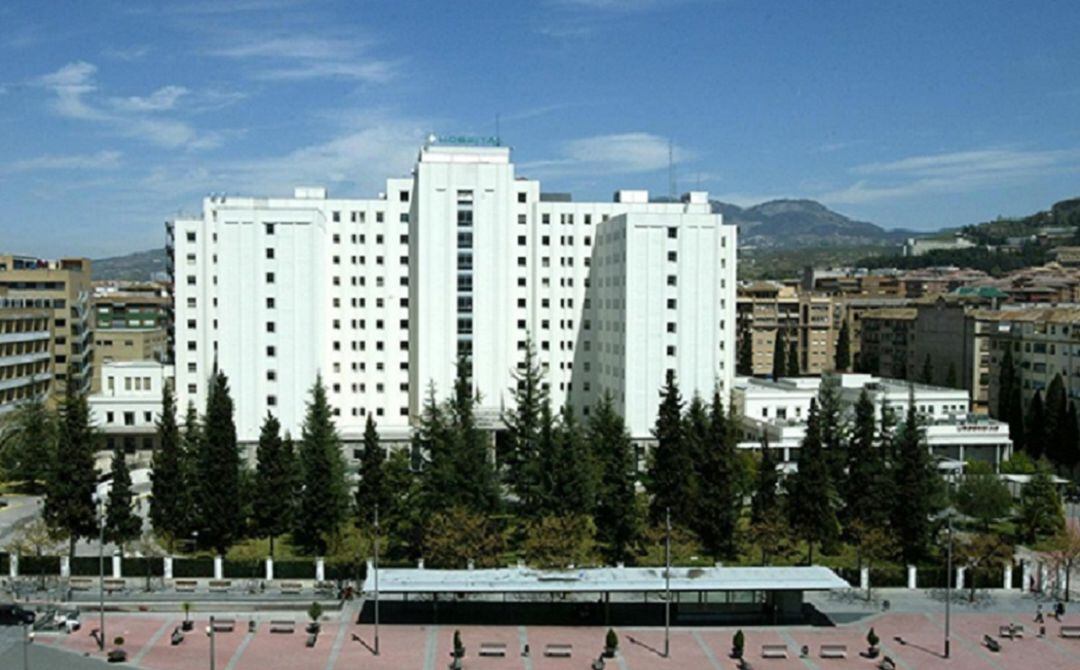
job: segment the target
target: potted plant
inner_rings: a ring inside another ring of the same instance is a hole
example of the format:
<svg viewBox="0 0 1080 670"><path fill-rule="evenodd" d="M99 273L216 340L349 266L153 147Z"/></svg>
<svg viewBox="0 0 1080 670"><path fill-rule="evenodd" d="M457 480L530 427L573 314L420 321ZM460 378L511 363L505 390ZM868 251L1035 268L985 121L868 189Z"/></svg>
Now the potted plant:
<svg viewBox="0 0 1080 670"><path fill-rule="evenodd" d="M119 636L114 639L114 649L110 650L107 655L107 659L109 663L122 663L126 661L127 657L127 653L122 647L125 641L122 636Z"/></svg>
<svg viewBox="0 0 1080 670"><path fill-rule="evenodd" d="M323 612L323 608L317 601L313 601L307 612L311 622L306 629L308 633L318 633L320 629L319 619L320 619Z"/></svg>
<svg viewBox="0 0 1080 670"><path fill-rule="evenodd" d="M617 652L618 646L618 637L613 629L609 628L609 629L606 635L605 644L603 655L607 658L614 658Z"/></svg>
<svg viewBox="0 0 1080 670"><path fill-rule="evenodd" d="M733 637L731 657L737 659L742 659L743 657L745 645L745 637L743 632L740 628Z"/></svg>
<svg viewBox="0 0 1080 670"><path fill-rule="evenodd" d="M872 659L877 657L879 653L879 647L878 647L880 640L873 627L868 632L866 638L869 647L867 653L867 657Z"/></svg>
<svg viewBox="0 0 1080 670"><path fill-rule="evenodd" d="M182 607L185 617L181 627L182 631L189 632L193 629L193 623L190 619L190 613L192 606L191 602L183 602Z"/></svg>

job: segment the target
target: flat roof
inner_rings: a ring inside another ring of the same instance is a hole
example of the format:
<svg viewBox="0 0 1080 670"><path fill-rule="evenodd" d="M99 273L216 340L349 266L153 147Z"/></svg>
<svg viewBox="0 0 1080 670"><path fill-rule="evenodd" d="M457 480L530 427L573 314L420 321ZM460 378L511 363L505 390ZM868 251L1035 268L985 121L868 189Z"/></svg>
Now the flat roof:
<svg viewBox="0 0 1080 670"><path fill-rule="evenodd" d="M559 570L544 570L519 567L513 568L461 570L449 570L414 568L379 569L379 589L381 593L536 593L571 592L661 592L665 590L664 568L660 567L644 568L590 568ZM673 567L671 571L671 591L805 591L850 588L849 584L828 568L820 566L795 567ZM374 592L373 572L369 570L363 586L366 592Z"/></svg>

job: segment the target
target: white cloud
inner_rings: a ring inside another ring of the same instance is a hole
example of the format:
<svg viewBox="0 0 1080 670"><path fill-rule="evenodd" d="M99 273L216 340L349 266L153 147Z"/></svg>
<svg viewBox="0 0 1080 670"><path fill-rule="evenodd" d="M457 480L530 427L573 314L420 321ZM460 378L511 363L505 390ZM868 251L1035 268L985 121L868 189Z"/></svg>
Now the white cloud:
<svg viewBox="0 0 1080 670"><path fill-rule="evenodd" d="M199 131L186 122L164 118L151 118L147 115L174 109L178 100L189 92L181 86L164 86L146 97L108 98L101 105L91 100L98 90L96 80L97 66L80 61L66 65L55 72L38 78L38 84L56 95L51 107L60 115L69 118L99 123L109 127L114 133L167 148L202 149L220 144L220 135Z"/></svg>
<svg viewBox="0 0 1080 670"><path fill-rule="evenodd" d="M694 153L677 145L670 146L667 139L654 134L639 132L618 134L600 135L572 140L564 143L560 150L560 156L554 159L523 164L522 169L550 175L559 174L600 173L618 174L650 172L667 168L671 157L677 164L694 158Z"/></svg>
<svg viewBox="0 0 1080 670"><path fill-rule="evenodd" d="M254 63L253 76L260 80L346 79L374 83L384 83L394 78L398 65L392 61L368 56L370 44L360 36L320 36L295 33L282 34L249 32L226 33L221 40L224 44L208 51L211 55Z"/></svg>
<svg viewBox="0 0 1080 670"><path fill-rule="evenodd" d="M19 160L0 167L0 172L11 173L50 170L116 169L120 166L122 156L121 152L105 150L92 154L55 155L44 155L28 159Z"/></svg>
<svg viewBox="0 0 1080 670"><path fill-rule="evenodd" d="M1025 151L1021 150L992 148L957 152L914 156L888 162L877 162L860 165L851 169L852 173L860 177L854 184L818 195L817 199L829 204L860 204L945 193L960 193L1011 185L1049 174L1080 171L1080 150Z"/></svg>

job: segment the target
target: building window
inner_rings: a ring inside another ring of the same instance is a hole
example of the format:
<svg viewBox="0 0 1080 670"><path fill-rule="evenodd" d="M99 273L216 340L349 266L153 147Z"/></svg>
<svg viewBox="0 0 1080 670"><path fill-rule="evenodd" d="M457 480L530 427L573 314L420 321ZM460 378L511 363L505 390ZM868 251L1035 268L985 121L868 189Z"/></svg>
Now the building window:
<svg viewBox="0 0 1080 670"><path fill-rule="evenodd" d="M272 345L266 347L266 356L272 358L276 356L276 347Z"/></svg>
<svg viewBox="0 0 1080 670"><path fill-rule="evenodd" d="M267 284L271 284L275 283L275 274L272 272L267 272L265 276L266 282Z"/></svg>
<svg viewBox="0 0 1080 670"><path fill-rule="evenodd" d="M269 320L266 324L266 331L269 333L274 333L275 331L275 322Z"/></svg>
<svg viewBox="0 0 1080 670"><path fill-rule="evenodd" d="M266 259L270 259L271 260L275 258L275 250L272 248L266 248L265 251L265 255Z"/></svg>
<svg viewBox="0 0 1080 670"><path fill-rule="evenodd" d="M519 192L517 195L517 199L518 203L526 203L527 201L527 194L524 192Z"/></svg>
<svg viewBox="0 0 1080 670"><path fill-rule="evenodd" d="M271 407L273 407L277 405L277 400L276 396L272 395L268 395L270 396L267 396L267 405Z"/></svg>
<svg viewBox="0 0 1080 670"><path fill-rule="evenodd" d="M264 225L265 233L268 235L275 235L275 224L271 223L267 223Z"/></svg>

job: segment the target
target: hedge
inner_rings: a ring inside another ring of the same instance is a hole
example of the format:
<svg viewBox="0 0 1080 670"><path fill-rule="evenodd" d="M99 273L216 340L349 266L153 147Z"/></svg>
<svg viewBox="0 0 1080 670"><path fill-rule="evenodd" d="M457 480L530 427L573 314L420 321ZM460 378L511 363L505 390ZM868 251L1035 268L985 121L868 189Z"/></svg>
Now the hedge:
<svg viewBox="0 0 1080 670"><path fill-rule="evenodd" d="M60 572L60 557L56 556L19 556L19 574L27 576L37 576L41 575L50 576L58 576Z"/></svg>
<svg viewBox="0 0 1080 670"><path fill-rule="evenodd" d="M247 559L243 560L225 560L223 567L223 574L225 578L233 579L237 578L256 579L265 577L265 568L264 561L257 559Z"/></svg>
<svg viewBox="0 0 1080 670"><path fill-rule="evenodd" d="M71 560L70 567L72 576L91 576L98 577L100 572L99 557L95 556L76 556ZM111 557L105 557L104 566L104 572L106 576L111 576L112 572L111 561Z"/></svg>
<svg viewBox="0 0 1080 670"><path fill-rule="evenodd" d="M8 576L10 569L10 559L8 554L4 552L0 552L0 576Z"/></svg>
<svg viewBox="0 0 1080 670"><path fill-rule="evenodd" d="M194 558L188 559L176 558L173 563L173 574L174 578L212 578L214 575L214 559L210 558Z"/></svg>
<svg viewBox="0 0 1080 670"><path fill-rule="evenodd" d="M363 567L355 561L349 562L327 562L325 565L325 578L328 580L348 580L363 579L359 576L365 571Z"/></svg>
<svg viewBox="0 0 1080 670"><path fill-rule="evenodd" d="M275 579L315 579L315 563L311 560L274 560L274 575Z"/></svg>
<svg viewBox="0 0 1080 670"><path fill-rule="evenodd" d="M925 565L917 567L917 586L921 589L943 589L947 588L948 584L947 574L948 570L946 566L942 565Z"/></svg>
<svg viewBox="0 0 1080 670"><path fill-rule="evenodd" d="M164 559L156 557L126 557L122 559L122 575L125 577L162 577L164 574Z"/></svg>
<svg viewBox="0 0 1080 670"><path fill-rule="evenodd" d="M886 565L881 566L872 566L870 570L870 580L873 587L907 587L907 571L906 566Z"/></svg>

